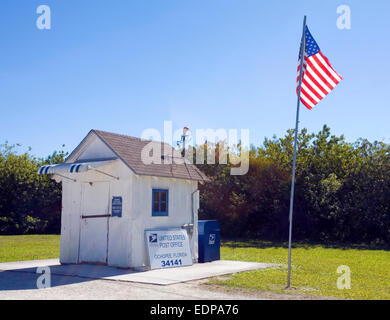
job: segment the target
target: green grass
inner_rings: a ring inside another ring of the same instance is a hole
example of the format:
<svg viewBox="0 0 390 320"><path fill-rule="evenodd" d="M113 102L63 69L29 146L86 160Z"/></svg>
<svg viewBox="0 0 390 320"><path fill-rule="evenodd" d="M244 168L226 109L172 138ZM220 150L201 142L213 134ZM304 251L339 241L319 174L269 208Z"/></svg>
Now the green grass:
<svg viewBox="0 0 390 320"><path fill-rule="evenodd" d="M349 248L327 248L320 246L297 245L292 251L292 285L296 290L285 291L287 272L287 263L288 249L283 245L278 246L271 243L251 241L247 242L232 242L227 241L222 243L221 252L221 259L274 263L281 264L283 266L270 269L246 272L233 275L230 280L223 280L213 279L211 283L232 287L253 289L263 291L271 291L279 293L283 293L327 296L348 299L390 299L390 250L373 250ZM338 290L336 283L339 276L336 271L341 264L349 267L351 271L351 289Z"/></svg>
<svg viewBox="0 0 390 320"><path fill-rule="evenodd" d="M17 236L0 236L0 263L3 262L30 260L57 258L59 257L60 247L60 235L19 235Z"/></svg>

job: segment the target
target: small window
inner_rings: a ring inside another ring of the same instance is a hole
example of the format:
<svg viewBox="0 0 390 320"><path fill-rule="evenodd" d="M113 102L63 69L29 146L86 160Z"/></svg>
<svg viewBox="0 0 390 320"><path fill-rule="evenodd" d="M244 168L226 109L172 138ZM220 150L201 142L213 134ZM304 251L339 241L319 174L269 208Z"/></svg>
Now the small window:
<svg viewBox="0 0 390 320"><path fill-rule="evenodd" d="M168 216L168 190L154 189L153 188L152 203L152 216Z"/></svg>

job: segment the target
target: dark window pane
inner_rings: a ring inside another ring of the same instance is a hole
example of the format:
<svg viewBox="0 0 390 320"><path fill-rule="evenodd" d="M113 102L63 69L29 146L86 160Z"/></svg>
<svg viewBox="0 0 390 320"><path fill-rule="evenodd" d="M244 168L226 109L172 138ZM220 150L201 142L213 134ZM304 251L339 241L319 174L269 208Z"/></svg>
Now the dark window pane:
<svg viewBox="0 0 390 320"><path fill-rule="evenodd" d="M152 198L153 215L158 216L162 215L167 217L168 213L168 192L167 190L163 190L153 189Z"/></svg>

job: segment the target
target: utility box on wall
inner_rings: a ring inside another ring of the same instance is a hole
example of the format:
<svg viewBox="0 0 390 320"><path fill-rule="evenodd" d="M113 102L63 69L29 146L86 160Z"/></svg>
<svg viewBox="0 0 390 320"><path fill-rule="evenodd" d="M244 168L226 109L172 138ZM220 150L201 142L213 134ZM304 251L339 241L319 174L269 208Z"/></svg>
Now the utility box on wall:
<svg viewBox="0 0 390 320"><path fill-rule="evenodd" d="M198 220L198 245L199 251L198 262L200 263L209 262L213 261L220 260L220 226L218 221L212 220Z"/></svg>

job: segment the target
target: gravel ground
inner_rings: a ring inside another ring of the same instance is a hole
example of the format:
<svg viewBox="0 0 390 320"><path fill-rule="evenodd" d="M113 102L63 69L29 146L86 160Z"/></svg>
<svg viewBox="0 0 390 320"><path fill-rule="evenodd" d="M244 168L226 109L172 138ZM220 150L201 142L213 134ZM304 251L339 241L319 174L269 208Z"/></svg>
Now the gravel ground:
<svg viewBox="0 0 390 320"><path fill-rule="evenodd" d="M92 299L105 300L175 300L244 300L249 299L253 300L278 299L318 299L319 297L284 295L246 290L232 289L211 285L204 285L208 280L201 280L164 286L131 282L104 280L96 280L72 276L67 276L51 275L51 287L44 289L37 289L37 279L40 275L26 272L8 271L4 271L0 273L0 300L11 300L15 299L32 300L71 300L75 299L88 300Z"/></svg>

